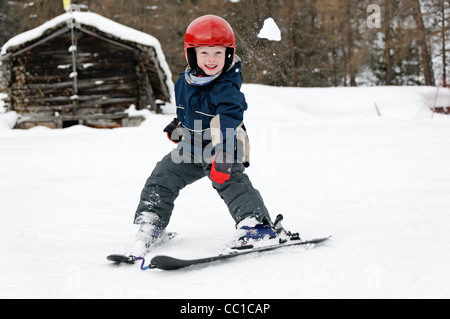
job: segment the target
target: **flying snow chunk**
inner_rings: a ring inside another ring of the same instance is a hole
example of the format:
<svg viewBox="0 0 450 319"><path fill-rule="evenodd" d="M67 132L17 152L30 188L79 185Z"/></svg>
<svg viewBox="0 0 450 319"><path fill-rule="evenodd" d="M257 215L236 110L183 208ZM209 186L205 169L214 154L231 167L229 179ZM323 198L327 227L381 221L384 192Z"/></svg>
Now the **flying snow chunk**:
<svg viewBox="0 0 450 319"><path fill-rule="evenodd" d="M261 29L259 34L258 35L259 38L263 38L267 39L271 41L281 41L281 32L274 20L273 18L269 18L264 21L264 24L262 29Z"/></svg>

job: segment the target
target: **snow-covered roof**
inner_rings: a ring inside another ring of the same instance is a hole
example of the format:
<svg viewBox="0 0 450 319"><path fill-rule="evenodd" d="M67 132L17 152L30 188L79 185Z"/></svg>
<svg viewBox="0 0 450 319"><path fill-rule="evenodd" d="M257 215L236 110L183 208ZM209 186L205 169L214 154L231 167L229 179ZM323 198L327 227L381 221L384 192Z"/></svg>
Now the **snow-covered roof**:
<svg viewBox="0 0 450 319"><path fill-rule="evenodd" d="M116 38L137 43L146 46L152 47L155 49L160 65L166 76L166 84L172 96L173 88L172 75L159 41L154 37L150 35L132 28L123 25L92 12L73 12L63 14L35 28L20 34L12 38L4 44L1 51L1 55L5 55L14 48L35 40L40 38L48 30L71 21L73 23L93 27Z"/></svg>

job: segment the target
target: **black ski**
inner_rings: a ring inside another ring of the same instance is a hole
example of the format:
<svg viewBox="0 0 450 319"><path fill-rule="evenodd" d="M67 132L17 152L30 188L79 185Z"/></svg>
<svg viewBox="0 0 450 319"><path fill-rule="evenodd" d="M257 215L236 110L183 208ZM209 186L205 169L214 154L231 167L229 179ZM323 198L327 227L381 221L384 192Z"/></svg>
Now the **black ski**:
<svg viewBox="0 0 450 319"><path fill-rule="evenodd" d="M107 256L107 260L112 262L119 263L123 263L132 264L136 261L136 257L134 256L130 256L123 254L115 254Z"/></svg>
<svg viewBox="0 0 450 319"><path fill-rule="evenodd" d="M152 259L149 266L142 268L145 269L175 270L195 265L210 263L221 260L225 260L249 254L271 251L281 248L293 246L306 245L312 245L321 243L332 237L330 235L329 237L319 238L311 240L301 241L303 240L293 240L283 243L258 248L254 248L250 246L245 247L231 253L224 254L200 259L186 260L179 259L168 256L157 256Z"/></svg>

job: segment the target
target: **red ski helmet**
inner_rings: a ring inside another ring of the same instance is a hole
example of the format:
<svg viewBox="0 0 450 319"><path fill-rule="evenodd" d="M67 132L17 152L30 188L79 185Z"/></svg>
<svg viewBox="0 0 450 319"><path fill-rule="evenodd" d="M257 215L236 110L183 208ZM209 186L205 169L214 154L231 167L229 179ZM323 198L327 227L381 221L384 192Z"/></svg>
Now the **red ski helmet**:
<svg viewBox="0 0 450 319"><path fill-rule="evenodd" d="M187 28L184 39L184 44L186 59L191 68L194 69L198 67L195 51L195 47L201 47L206 46L211 47L216 46L228 48L226 52L225 70L227 70L233 61L236 45L236 40L234 32L230 24L222 18L214 15L205 15L194 20Z"/></svg>

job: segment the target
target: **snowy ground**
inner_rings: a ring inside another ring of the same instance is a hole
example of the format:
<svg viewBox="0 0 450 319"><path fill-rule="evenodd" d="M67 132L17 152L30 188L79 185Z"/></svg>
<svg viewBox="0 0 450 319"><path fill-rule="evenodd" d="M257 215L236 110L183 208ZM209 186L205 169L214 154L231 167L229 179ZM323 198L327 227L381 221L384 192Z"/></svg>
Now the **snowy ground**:
<svg viewBox="0 0 450 319"><path fill-rule="evenodd" d="M161 132L174 115L153 115L139 128L100 130L77 126L62 130L35 128L27 131L9 130L5 114L0 116L0 168L0 298L406 298L450 298L450 147L450 117L433 116L422 107L434 99L435 88L285 89L246 84L244 88L250 108L246 115L246 122L253 145L253 164L247 171L273 214L284 213L286 228L300 232L306 238L328 235L334 236L328 243L310 250L290 248L260 256L248 256L210 266L172 272L140 271L137 266L118 266L107 263L107 254L126 252L133 240L137 228L132 222L142 186L158 160L174 147ZM225 206L207 181L203 180L184 190L178 200L169 229L179 233L179 237L153 253L187 257L200 257L219 252L234 234L234 224ZM384 117L377 117L375 102ZM444 102L450 101L450 96L440 96Z"/></svg>

